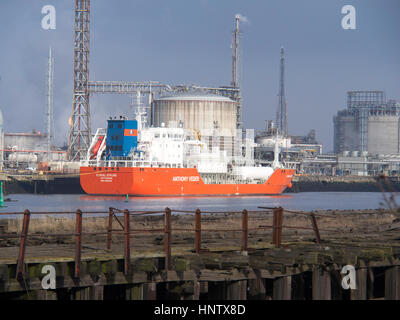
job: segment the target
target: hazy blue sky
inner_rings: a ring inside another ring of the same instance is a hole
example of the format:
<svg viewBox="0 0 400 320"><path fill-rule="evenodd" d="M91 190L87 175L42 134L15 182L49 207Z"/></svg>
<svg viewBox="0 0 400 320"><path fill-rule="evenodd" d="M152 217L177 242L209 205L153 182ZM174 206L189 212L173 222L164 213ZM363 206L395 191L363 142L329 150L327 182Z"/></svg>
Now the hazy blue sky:
<svg viewBox="0 0 400 320"><path fill-rule="evenodd" d="M244 125L248 128L263 128L266 119L275 119L278 89L280 46L286 50L286 89L288 104L288 125L290 134L301 135L314 128L326 151L332 150L333 114L346 106L346 91L351 90L384 90L389 98L400 99L400 0L201 0L117 0L91 0L91 41L90 80L122 80L141 81L150 80L173 84L193 83L205 86L229 85L231 76L231 35L234 25L234 16L239 13L247 18L249 22L241 25L242 32L243 96L244 101L243 112ZM0 0L0 77L0 107L3 111L6 131L29 131L33 129L43 130L45 126L46 80L46 69L49 44L55 49L55 110L56 142L60 144L67 141L68 123L72 106L74 18L74 0ZM107 115L129 114L130 99L126 96L93 96L91 100L92 128L104 126ZM357 30L344 30L341 26L341 7L349 4L356 8ZM43 5L52 5L56 7L57 29L44 31L41 27Z"/></svg>

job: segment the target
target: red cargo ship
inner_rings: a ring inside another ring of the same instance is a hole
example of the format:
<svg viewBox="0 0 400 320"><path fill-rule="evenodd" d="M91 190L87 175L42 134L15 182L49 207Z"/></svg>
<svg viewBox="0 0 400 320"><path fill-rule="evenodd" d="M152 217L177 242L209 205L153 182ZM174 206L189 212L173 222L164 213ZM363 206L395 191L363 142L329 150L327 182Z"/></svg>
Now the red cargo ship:
<svg viewBox="0 0 400 320"><path fill-rule="evenodd" d="M276 169L266 182L261 184L205 184L196 168L159 168L139 167L135 168L123 167L81 167L80 174L81 185L84 191L89 194L106 195L123 195L152 196L196 196L219 195L257 195L280 194L288 187L291 187L291 181L295 170L283 169Z"/></svg>
<svg viewBox="0 0 400 320"><path fill-rule="evenodd" d="M277 160L278 156L276 151L274 164L269 167L256 166L252 157L235 156L227 156L226 152L214 147L210 150L207 145L198 139L189 136L183 128L147 128L139 131L141 135L138 142L137 138L138 132L135 122L131 121L109 121L108 130L99 129L96 134L89 150L87 159L80 167L80 181L83 189L87 194L106 195L162 196L212 196L225 195L229 196L248 195L274 195L281 194L287 187L291 187L291 180L296 170L282 168Z"/></svg>

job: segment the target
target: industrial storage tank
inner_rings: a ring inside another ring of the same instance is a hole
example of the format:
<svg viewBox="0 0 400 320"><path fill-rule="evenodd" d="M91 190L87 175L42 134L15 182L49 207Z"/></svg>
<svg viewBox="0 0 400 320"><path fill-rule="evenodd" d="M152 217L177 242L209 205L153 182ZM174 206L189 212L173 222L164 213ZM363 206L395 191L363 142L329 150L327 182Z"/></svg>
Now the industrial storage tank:
<svg viewBox="0 0 400 320"><path fill-rule="evenodd" d="M163 123L167 126L171 126L176 124L183 123L183 128L198 130L202 136L213 136L215 125L218 127L218 132L220 136L227 136L234 137L236 126L236 102L227 97L212 95L188 94L162 97L153 101L151 109L151 124L155 127L160 127Z"/></svg>
<svg viewBox="0 0 400 320"><path fill-rule="evenodd" d="M368 150L372 153L385 153L383 154L399 153L399 146L400 142L399 135L399 123L400 117L397 115L383 115L379 116L370 116L368 120Z"/></svg>

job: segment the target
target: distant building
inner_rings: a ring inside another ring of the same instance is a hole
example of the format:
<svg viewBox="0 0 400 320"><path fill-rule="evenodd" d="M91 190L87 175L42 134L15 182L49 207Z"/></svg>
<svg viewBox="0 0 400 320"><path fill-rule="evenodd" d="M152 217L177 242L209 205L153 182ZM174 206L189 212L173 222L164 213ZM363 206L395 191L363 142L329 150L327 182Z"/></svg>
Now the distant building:
<svg viewBox="0 0 400 320"><path fill-rule="evenodd" d="M41 132L37 132L33 129L32 133L4 133L4 144L5 148L9 150L22 151L47 151L47 138L46 134L42 134Z"/></svg>
<svg viewBox="0 0 400 320"><path fill-rule="evenodd" d="M347 109L339 111L333 119L334 125L334 151L336 154L350 151L368 152L370 154L396 154L400 153L400 128L399 124L400 116L400 102L393 100L387 100L383 91L349 91L347 94Z"/></svg>

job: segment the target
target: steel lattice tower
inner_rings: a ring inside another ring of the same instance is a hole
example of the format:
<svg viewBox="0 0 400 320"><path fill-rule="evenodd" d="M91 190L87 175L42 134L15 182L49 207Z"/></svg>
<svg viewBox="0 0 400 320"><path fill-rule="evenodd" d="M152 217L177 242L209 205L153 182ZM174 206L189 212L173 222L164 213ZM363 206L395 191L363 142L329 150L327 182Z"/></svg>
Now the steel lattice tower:
<svg viewBox="0 0 400 320"><path fill-rule="evenodd" d="M285 136L289 135L288 134L287 121L287 103L285 93L285 79L284 75L285 71L285 62L284 49L282 46L281 50L280 69L280 79L278 99L278 103L276 123L277 128L279 133Z"/></svg>
<svg viewBox="0 0 400 320"><path fill-rule="evenodd" d="M72 114L70 120L70 129L68 149L68 153L70 161L77 161L84 158L90 145L91 136L89 94L88 88L89 76L89 56L90 0L75 0L75 32L74 55L74 93L72 110Z"/></svg>
<svg viewBox="0 0 400 320"><path fill-rule="evenodd" d="M237 113L236 128L241 130L242 126L242 108L240 87L239 78L239 70L240 66L239 61L239 39L240 35L239 26L240 19L239 15L235 15L235 29L232 34L232 80L231 84L233 88L238 89L232 97L237 103Z"/></svg>

